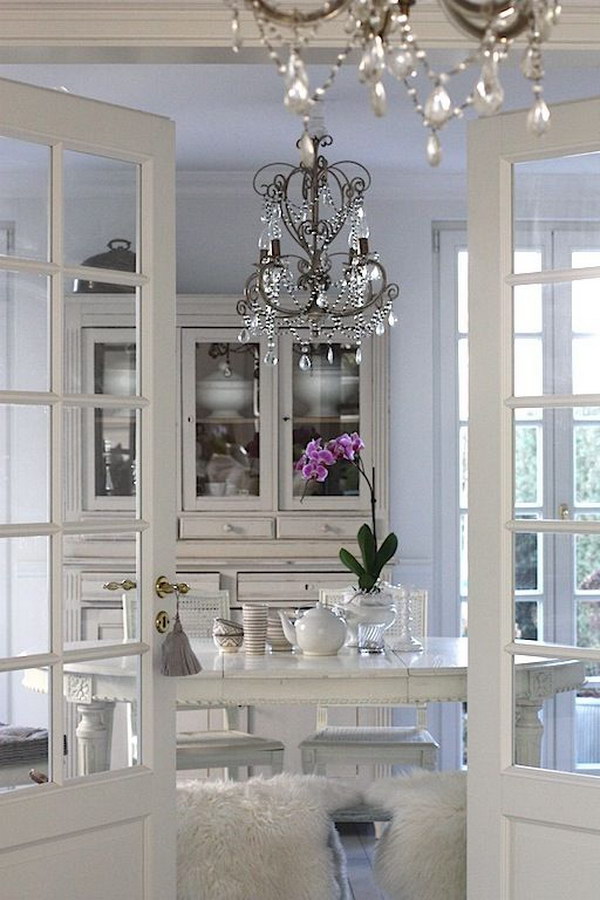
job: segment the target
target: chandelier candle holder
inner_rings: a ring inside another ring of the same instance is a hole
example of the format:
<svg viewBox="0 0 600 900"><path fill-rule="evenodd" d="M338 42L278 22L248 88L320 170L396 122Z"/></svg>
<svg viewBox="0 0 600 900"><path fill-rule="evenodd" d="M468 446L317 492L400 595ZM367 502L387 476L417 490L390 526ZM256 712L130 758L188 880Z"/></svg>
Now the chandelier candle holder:
<svg viewBox="0 0 600 900"><path fill-rule="evenodd" d="M386 72L402 84L429 133L426 144L427 159L433 167L441 161L440 130L452 119L461 117L472 106L478 115L489 116L500 111L505 96L498 71L516 38L524 36L525 46L521 62L522 74L532 83L533 103L527 119L529 131L542 135L549 125L550 113L543 96L543 76L542 47L559 18L561 8L558 0L437 0L450 21L460 32L480 43L464 59L445 72L435 70L431 65L410 24L409 13L416 0L327 0L317 9L282 8L262 0L224 0L232 10L233 50L238 51L241 45L239 18L240 8L248 9L253 15L262 43L267 49L285 83L284 103L289 110L304 117L305 130L312 105L324 97L351 51L357 48L361 54L358 70L358 79L368 87L373 112L381 117L388 109L384 79ZM320 86L312 89L302 55L323 23L345 14L346 45L339 51L326 79ZM453 78L471 68L477 69L476 79L466 96L458 100L452 99L450 84ZM426 88L421 92L417 87L417 75L424 76Z"/></svg>
<svg viewBox="0 0 600 900"><path fill-rule="evenodd" d="M356 346L356 362L361 363L361 343L366 336L383 334L397 322L392 303L399 294L398 284L388 282L385 269L369 245L369 228L363 206L365 193L372 182L369 173L361 164L348 160L330 164L320 151L332 143L332 137L320 132L312 136L307 131L301 140L301 164L274 163L263 167L254 175L253 188L263 200L263 229L258 240L259 258L254 271L246 283L244 297L236 306L244 324L238 338L241 344L262 333L267 339L266 364L277 365L277 338L281 332L289 334L301 345L299 368L306 371L312 366L311 347L312 343L328 343L327 360L333 362L332 341L342 339ZM334 251L331 245L346 237L346 249ZM285 245L291 242L290 253Z"/></svg>

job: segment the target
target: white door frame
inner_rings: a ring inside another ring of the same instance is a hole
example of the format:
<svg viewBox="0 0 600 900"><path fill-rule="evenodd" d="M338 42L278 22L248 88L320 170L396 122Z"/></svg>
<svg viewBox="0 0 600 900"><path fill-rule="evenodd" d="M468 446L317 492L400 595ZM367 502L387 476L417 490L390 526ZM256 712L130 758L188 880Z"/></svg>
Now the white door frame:
<svg viewBox="0 0 600 900"><path fill-rule="evenodd" d="M512 411L505 401L512 395L512 292L509 275L512 271L512 165L518 161L600 150L600 100L558 105L553 111L553 127L541 142L527 133L524 113L508 114L492 120L479 120L471 125L469 146L470 362L470 502L469 547L470 551L469 662L468 896L474 900L522 899L518 887L525 854L523 836L533 827L560 829L560 834L575 841L582 836L600 850L600 778L513 766L513 733L512 660L519 647L513 640L512 577L512 534L507 524L512 520ZM581 882L572 884L578 898L592 896L584 891L600 853L589 854L589 842L577 862L587 866ZM545 872L538 863L537 884L546 900L555 899L554 884L544 883ZM572 656L582 659L600 658L599 651L575 651ZM549 655L554 651L539 643L534 652ZM549 530L569 530L569 523L562 522Z"/></svg>

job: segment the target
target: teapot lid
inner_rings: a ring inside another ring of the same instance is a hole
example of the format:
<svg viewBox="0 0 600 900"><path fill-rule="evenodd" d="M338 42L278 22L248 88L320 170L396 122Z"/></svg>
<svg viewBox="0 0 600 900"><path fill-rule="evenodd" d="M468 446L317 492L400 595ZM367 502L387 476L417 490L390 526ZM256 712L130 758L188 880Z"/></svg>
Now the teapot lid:
<svg viewBox="0 0 600 900"><path fill-rule="evenodd" d="M320 614L324 612L330 615L336 615L329 607L325 605L319 600L314 606L309 608L304 614L305 616L308 615Z"/></svg>

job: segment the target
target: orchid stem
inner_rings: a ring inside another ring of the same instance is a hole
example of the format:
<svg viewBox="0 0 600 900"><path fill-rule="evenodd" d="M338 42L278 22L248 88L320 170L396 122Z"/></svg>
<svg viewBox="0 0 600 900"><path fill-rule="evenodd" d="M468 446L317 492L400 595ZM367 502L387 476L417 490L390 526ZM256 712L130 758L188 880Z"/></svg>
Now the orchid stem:
<svg viewBox="0 0 600 900"><path fill-rule="evenodd" d="M363 463L359 454L356 454L356 465L359 472L364 477L370 492L370 499L372 526L372 531L376 549L377 547L376 520L376 515L375 511L376 507L375 484L375 469L373 465L370 479L367 474Z"/></svg>

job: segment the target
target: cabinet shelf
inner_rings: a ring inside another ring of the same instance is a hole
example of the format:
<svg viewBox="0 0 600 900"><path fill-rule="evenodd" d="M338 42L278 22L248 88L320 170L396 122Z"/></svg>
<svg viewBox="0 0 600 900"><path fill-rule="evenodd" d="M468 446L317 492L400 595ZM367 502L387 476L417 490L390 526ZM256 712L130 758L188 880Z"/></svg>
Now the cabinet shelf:
<svg viewBox="0 0 600 900"><path fill-rule="evenodd" d="M256 426L258 429L259 417L232 417L196 417L196 424L220 425L224 424L228 425L235 424L250 424Z"/></svg>
<svg viewBox="0 0 600 900"><path fill-rule="evenodd" d="M295 416L292 422L301 424L346 422L359 422L359 415L355 414L343 414L341 413L336 415L318 416Z"/></svg>

